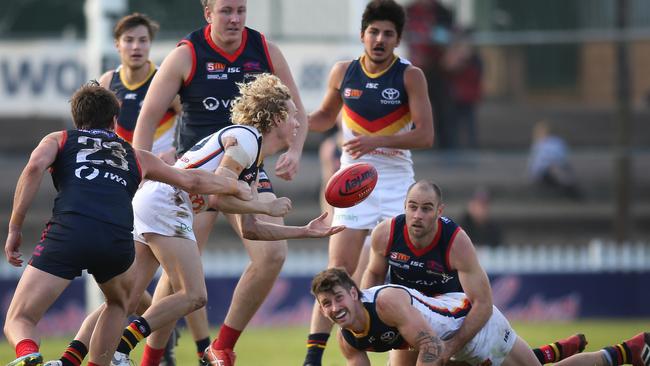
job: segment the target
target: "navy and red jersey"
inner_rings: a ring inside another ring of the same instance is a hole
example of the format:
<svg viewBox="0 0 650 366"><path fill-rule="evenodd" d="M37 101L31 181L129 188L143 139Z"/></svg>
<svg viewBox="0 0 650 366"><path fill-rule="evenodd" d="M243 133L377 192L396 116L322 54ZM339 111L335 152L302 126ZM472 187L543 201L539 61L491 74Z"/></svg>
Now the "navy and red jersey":
<svg viewBox="0 0 650 366"><path fill-rule="evenodd" d="M463 292L456 270L451 270L449 262L449 255L454 239L461 228L449 218L443 216L438 218L436 233L431 243L424 248L418 249L409 239L405 215L403 214L391 219L391 232L388 246L384 254L389 264L388 282L416 289L427 296L435 296L439 294L454 292Z"/></svg>
<svg viewBox="0 0 650 366"><path fill-rule="evenodd" d="M245 28L242 33L242 41L240 46L234 53L230 54L218 47L213 41L210 35L211 25L188 34L178 45L188 45L192 51L193 63L190 75L179 90L183 112L181 117L178 141L178 150L180 154L184 153L202 138L215 132L231 124L231 115L230 108L233 101L239 94L237 83L252 81L256 75L263 73L273 73L273 67L264 35L250 28Z"/></svg>
<svg viewBox="0 0 650 366"><path fill-rule="evenodd" d="M129 143L117 136L114 132L101 129L91 130L71 130L63 131L64 135L57 157L51 167L51 172L54 185L58 192L54 202L53 215L72 213L86 216L105 222L121 226L133 230L133 214L131 201L141 181L141 172L134 152Z"/></svg>
<svg viewBox="0 0 650 366"><path fill-rule="evenodd" d="M143 82L135 84L130 84L126 82L122 75L123 69L121 65L114 71L108 88L115 93L120 103L120 109L117 123L115 131L119 136L130 143L132 142L136 122L141 109L142 103L157 69L153 63L149 62L149 73ZM163 134L173 128L175 123L175 112L173 108L168 109L159 123L154 134L154 141ZM169 145L164 150L169 149L172 145Z"/></svg>

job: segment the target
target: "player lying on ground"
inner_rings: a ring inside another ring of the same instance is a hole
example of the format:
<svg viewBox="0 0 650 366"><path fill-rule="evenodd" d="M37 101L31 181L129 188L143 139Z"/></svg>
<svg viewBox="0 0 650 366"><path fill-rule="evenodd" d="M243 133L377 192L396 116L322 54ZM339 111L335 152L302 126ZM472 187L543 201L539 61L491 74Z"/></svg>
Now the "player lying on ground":
<svg viewBox="0 0 650 366"><path fill-rule="evenodd" d="M449 293L434 297L428 297L415 290L397 285L382 285L361 291L343 269L331 268L317 274L312 281L312 292L316 298L324 315L341 328L338 334L342 352L349 366L369 366L370 362L366 352L384 352L394 349L413 349L418 351L417 365L443 365L441 356L448 341L462 324L471 305L464 293ZM452 358L456 361L461 361L470 365L539 366L540 363L526 342L518 336L498 309L494 307L491 317L481 330ZM574 355L557 363L558 366L615 366L629 363L635 366L650 366L650 333L641 333L620 344L597 351Z"/></svg>

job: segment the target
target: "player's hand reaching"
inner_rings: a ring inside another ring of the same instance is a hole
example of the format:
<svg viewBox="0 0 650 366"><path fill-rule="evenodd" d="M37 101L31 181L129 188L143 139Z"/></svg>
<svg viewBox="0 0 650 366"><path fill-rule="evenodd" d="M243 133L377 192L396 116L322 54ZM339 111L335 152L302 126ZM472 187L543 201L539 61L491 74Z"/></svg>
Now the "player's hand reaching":
<svg viewBox="0 0 650 366"><path fill-rule="evenodd" d="M376 137L371 136L357 136L343 143L343 148L353 159L357 159L366 154L375 150L378 146Z"/></svg>
<svg viewBox="0 0 650 366"><path fill-rule="evenodd" d="M9 231L5 246L5 253L7 261L12 265L18 267L22 267L23 260L21 259L22 255L18 250L22 242L22 233L19 231Z"/></svg>
<svg viewBox="0 0 650 366"><path fill-rule="evenodd" d="M345 229L345 225L334 226L330 226L326 223L326 219L328 215L328 212L323 212L320 216L314 219L308 223L305 227L306 231L305 233L305 237L314 238L318 238L330 236L340 232Z"/></svg>
<svg viewBox="0 0 650 366"><path fill-rule="evenodd" d="M282 217L286 215L292 208L292 204L290 199L286 197L281 197L269 202L268 203L268 210L267 215L277 217Z"/></svg>
<svg viewBox="0 0 650 366"><path fill-rule="evenodd" d="M280 155L275 167L275 174L280 178L288 181L293 179L297 173L299 165L300 154L290 150Z"/></svg>

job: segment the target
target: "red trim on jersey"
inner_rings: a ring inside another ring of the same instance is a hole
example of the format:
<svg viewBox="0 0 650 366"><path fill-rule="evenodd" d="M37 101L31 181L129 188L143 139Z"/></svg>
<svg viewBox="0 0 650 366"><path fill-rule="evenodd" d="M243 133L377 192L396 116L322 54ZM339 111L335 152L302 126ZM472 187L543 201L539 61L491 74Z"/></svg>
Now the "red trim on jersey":
<svg viewBox="0 0 650 366"><path fill-rule="evenodd" d="M393 217L391 220L391 227L389 237L389 244L386 249L384 253L384 257L387 257L389 254L391 247L392 249L394 234L396 217Z"/></svg>
<svg viewBox="0 0 650 366"><path fill-rule="evenodd" d="M268 47L265 36L260 32L261 39L266 57L270 68L270 72L273 74L275 73L273 64Z"/></svg>
<svg viewBox="0 0 650 366"><path fill-rule="evenodd" d="M181 45L186 45L190 48L192 57L192 64L191 71L188 77L184 82L183 85L187 87L191 81L192 81L196 70L196 66L197 60L195 48L192 42L188 40L181 40L177 45L177 47Z"/></svg>
<svg viewBox="0 0 650 366"><path fill-rule="evenodd" d="M439 218L438 220L438 226L434 237L430 244L425 247L420 249L415 246L410 239L409 234L407 229L407 225L404 225L403 231L404 233L405 241L410 250L417 256L422 256L437 246L438 243L441 236L442 230L442 224Z"/></svg>
<svg viewBox="0 0 650 366"><path fill-rule="evenodd" d="M188 165L183 169L191 169L196 168L202 165L206 162L210 160L222 152L223 150L221 147L213 152L202 159L194 163Z"/></svg>
<svg viewBox="0 0 650 366"><path fill-rule="evenodd" d="M463 317L467 315L471 309L472 305L468 298L463 299L461 305L457 307L450 309L446 307L442 307L436 306L430 303L423 297L416 296L412 294L410 295L419 302L427 307L432 311L445 316L451 316L455 318Z"/></svg>
<svg viewBox="0 0 650 366"><path fill-rule="evenodd" d="M205 39L211 48L225 58L232 64L241 54L244 50L247 42L247 30L245 27L242 33L241 43L238 49L234 53L230 54L225 51L215 44L211 36L211 23L204 28L204 35Z"/></svg>
<svg viewBox="0 0 650 366"><path fill-rule="evenodd" d="M451 236L449 242L449 244L447 250L445 254L445 262L449 270L452 270L450 263L450 257L451 249L454 243L457 234L460 232L461 228L457 227L454 232Z"/></svg>
<svg viewBox="0 0 650 366"><path fill-rule="evenodd" d="M122 126L118 124L115 129L115 133L120 137L130 143L131 143L133 139L134 131L132 130L128 130Z"/></svg>
<svg viewBox="0 0 650 366"><path fill-rule="evenodd" d="M62 133L62 139L60 143L59 144L58 152L60 153L63 149L68 137L68 135L67 130L63 130Z"/></svg>
<svg viewBox="0 0 650 366"><path fill-rule="evenodd" d="M409 113L409 109L408 105L404 105L400 107L392 112L380 118L371 121L365 118L354 111L349 107L343 103L343 107L345 111L351 119L365 129L372 133L376 132L384 128L389 126L393 123L399 120L407 114Z"/></svg>

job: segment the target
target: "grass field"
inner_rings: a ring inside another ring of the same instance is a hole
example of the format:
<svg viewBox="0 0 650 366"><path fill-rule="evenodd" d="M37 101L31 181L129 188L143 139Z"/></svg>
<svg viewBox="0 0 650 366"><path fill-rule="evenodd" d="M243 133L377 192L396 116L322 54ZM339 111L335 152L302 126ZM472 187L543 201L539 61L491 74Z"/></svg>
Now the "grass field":
<svg viewBox="0 0 650 366"><path fill-rule="evenodd" d="M574 333L580 332L585 333L589 342L587 350L598 350L604 346L619 342L642 331L650 330L650 319L637 319L635 320L610 320L584 321L565 323L512 323L515 329L532 347L548 343ZM237 366L276 366L301 365L305 350L306 327L296 327L294 328L253 328L246 331L241 337L236 349L238 355ZM177 362L179 366L196 365L195 347L188 332L183 332L177 350ZM69 338L49 338L42 340L42 352L46 359L58 358L62 350L69 343ZM325 353L324 366L341 366L345 365L335 341L330 344ZM5 340L0 346L0 365L14 359L14 353ZM372 354L371 359L373 365L385 365L386 354ZM142 349L142 344L133 353L134 360L139 360ZM216 334L216 330L211 333Z"/></svg>

